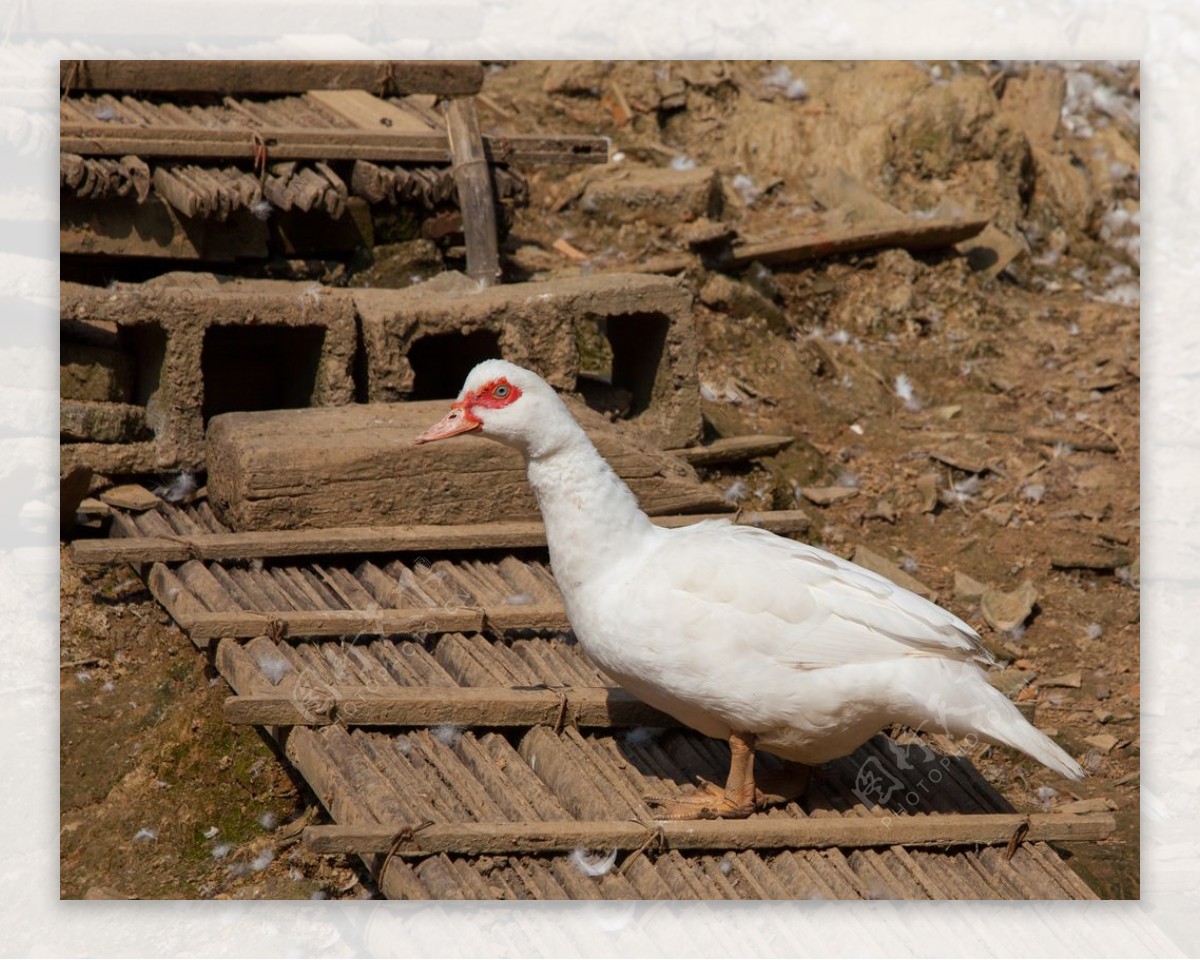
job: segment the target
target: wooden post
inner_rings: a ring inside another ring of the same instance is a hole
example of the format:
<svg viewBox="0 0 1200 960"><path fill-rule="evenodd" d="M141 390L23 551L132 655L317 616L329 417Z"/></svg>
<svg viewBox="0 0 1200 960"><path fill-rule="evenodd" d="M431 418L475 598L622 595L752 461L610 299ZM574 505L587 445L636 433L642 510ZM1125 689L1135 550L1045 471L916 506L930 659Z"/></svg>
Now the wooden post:
<svg viewBox="0 0 1200 960"><path fill-rule="evenodd" d="M447 127L452 157L452 169L456 181L466 243L468 275L485 286L494 284L500 277L495 203L489 167L472 97L453 99L446 108Z"/></svg>

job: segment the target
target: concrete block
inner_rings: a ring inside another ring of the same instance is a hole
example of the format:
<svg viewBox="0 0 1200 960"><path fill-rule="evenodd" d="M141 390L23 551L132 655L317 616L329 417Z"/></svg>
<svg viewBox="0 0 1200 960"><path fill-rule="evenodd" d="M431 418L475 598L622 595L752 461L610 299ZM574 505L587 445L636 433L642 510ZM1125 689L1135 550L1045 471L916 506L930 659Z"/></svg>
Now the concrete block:
<svg viewBox="0 0 1200 960"><path fill-rule="evenodd" d="M151 433L146 423L144 408L133 404L115 403L97 403L63 399L60 405L60 436L63 441L74 442L133 443L151 439Z"/></svg>
<svg viewBox="0 0 1200 960"><path fill-rule="evenodd" d="M698 438L701 426L696 367L696 349L690 294L676 281L658 276L609 274L533 283L500 285L482 289L436 281L399 291L353 290L366 356L367 399L373 403L455 397L467 372L482 359L498 356L534 370L561 391L577 391L580 371L579 338L600 333L609 345L611 385L630 394L630 422L645 439L665 447L684 447Z"/></svg>
<svg viewBox="0 0 1200 960"><path fill-rule="evenodd" d="M89 343L65 341L60 350L60 396L66 400L101 402L126 402L132 399L134 378L132 358L122 351Z"/></svg>
<svg viewBox="0 0 1200 960"><path fill-rule="evenodd" d="M211 277L181 283L168 276L151 283L111 290L70 283L61 284L60 316L66 326L74 320L116 324L122 353L133 368L132 396L122 397L138 407L153 435L151 463L147 463L146 446L137 442L124 451L103 450L104 444L69 444L63 447L64 461L77 462L104 473L186 468L203 465L205 424L211 417L232 410L272 409L348 403L354 399L353 364L357 342L354 306L345 292L325 291L316 286L268 282L220 283Z"/></svg>

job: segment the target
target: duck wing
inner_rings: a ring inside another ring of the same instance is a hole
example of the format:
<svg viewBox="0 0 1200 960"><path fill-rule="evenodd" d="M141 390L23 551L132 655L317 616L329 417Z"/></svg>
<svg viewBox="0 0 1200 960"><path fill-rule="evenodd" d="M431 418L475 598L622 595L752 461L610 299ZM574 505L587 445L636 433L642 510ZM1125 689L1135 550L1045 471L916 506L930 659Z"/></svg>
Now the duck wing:
<svg viewBox="0 0 1200 960"><path fill-rule="evenodd" d="M723 521L708 521L667 532L642 568L638 588L652 591L691 635L712 637L713 631L750 649L801 670L916 656L933 656L989 664L993 662L975 630L954 614L874 573L823 550L783 538L764 530Z"/></svg>

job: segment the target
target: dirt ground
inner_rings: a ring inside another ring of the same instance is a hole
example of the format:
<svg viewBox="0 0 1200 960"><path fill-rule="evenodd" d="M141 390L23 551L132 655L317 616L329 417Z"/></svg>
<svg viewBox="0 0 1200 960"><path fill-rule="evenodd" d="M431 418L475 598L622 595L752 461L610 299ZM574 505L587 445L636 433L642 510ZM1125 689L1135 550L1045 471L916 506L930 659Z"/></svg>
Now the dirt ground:
<svg viewBox="0 0 1200 960"><path fill-rule="evenodd" d="M1019 810L1052 810L1086 799L1115 809L1119 835L1104 844L1064 845L1074 866L1104 898L1138 897L1139 747L1139 69L1130 63L585 63L491 64L479 110L485 130L609 135L619 160L604 170L530 169L531 198L504 246L511 275L612 269L680 249L687 214L658 216L646 205L623 215L588 199L593 182L648 165L685 175L705 166L716 169L723 199L710 217L755 239L825 221L851 224L887 215L887 205L913 215L983 213L999 232L990 250L913 254L891 250L725 274L693 270L703 400L708 434L783 433L798 437L790 450L745 468L708 474L739 507L803 508L814 520L809 540L848 557L863 546L891 562L976 627L1002 662L996 681L1089 770L1088 780L1073 785L1011 751L981 747L974 762ZM370 897L376 894L357 862L307 856L295 836L316 803L256 732L226 726L219 709L227 688L127 568L85 572L62 553L61 892L63 897L238 898ZM587 259L579 262L554 247L562 239Z"/></svg>

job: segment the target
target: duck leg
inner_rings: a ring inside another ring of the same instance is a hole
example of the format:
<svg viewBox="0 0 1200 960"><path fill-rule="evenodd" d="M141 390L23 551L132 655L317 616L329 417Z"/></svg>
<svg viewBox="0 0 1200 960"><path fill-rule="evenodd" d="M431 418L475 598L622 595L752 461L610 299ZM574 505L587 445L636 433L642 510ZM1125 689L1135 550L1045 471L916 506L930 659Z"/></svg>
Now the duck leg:
<svg viewBox="0 0 1200 960"><path fill-rule="evenodd" d="M756 791L754 779L755 735L734 732L730 737L731 761L729 774L723 790L715 784L705 782L696 795L683 798L645 797L646 802L661 808L655 818L676 820L689 819L746 818L756 809Z"/></svg>

